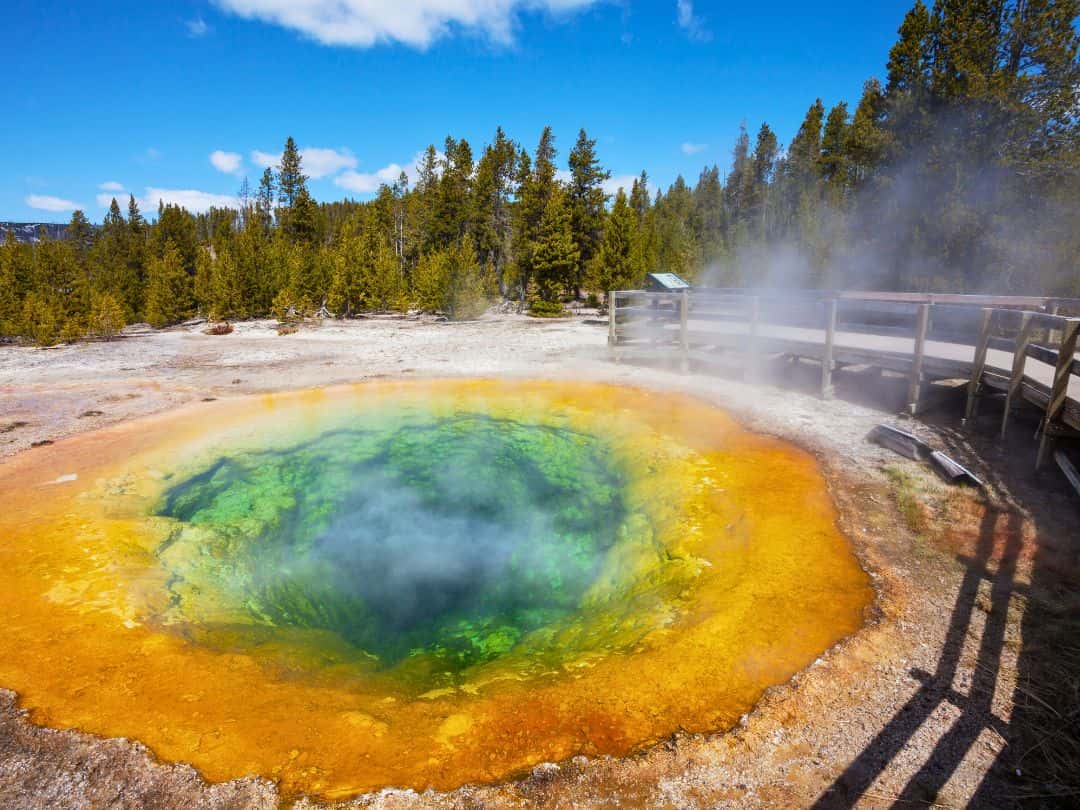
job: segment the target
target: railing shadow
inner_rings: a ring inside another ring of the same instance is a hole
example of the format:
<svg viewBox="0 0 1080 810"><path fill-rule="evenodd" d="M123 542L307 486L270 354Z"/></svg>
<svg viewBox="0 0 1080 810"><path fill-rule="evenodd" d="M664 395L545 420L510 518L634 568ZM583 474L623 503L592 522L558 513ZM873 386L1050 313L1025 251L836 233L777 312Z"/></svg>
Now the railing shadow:
<svg viewBox="0 0 1080 810"><path fill-rule="evenodd" d="M964 560L966 567L951 615L948 629L934 673L911 670L911 677L922 684L812 806L821 810L851 806L870 791L872 785L936 710L947 702L960 710L960 715L938 741L917 772L911 776L898 795L886 797L873 793L872 798L890 800L895 807L925 806L932 803L985 729L991 729L1008 740L1009 724L992 713L992 702L1001 663L1010 599L1015 587L1016 562L1022 540L1018 514L988 505L982 521L974 557ZM977 608L986 610L972 681L965 693L955 688L954 683L967 638L974 632L973 617ZM988 608L978 600L985 581L989 587ZM1002 549L995 548L1002 534L1005 540Z"/></svg>

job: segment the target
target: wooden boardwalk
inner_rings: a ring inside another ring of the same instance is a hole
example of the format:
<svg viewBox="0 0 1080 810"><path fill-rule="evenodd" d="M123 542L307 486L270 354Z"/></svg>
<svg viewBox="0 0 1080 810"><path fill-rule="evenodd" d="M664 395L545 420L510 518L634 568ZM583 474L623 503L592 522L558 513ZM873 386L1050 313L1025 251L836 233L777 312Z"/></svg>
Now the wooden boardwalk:
<svg viewBox="0 0 1080 810"><path fill-rule="evenodd" d="M753 376L762 358L779 355L816 361L821 365L821 396L831 397L833 371L846 366L870 366L897 372L908 376L908 410L917 414L927 382L964 379L969 384L965 418L971 419L982 395L996 392L1005 396L1006 405L1001 425L1002 436L1015 409L1026 403L1041 411L1037 467L1045 461L1055 437L1080 435L1080 363L1075 358L1080 319L1057 313L1080 312L1080 300L1068 299L899 293L795 292L696 289L682 292L616 291L609 295L609 346L615 360L646 356L672 359L686 371L737 361Z"/></svg>

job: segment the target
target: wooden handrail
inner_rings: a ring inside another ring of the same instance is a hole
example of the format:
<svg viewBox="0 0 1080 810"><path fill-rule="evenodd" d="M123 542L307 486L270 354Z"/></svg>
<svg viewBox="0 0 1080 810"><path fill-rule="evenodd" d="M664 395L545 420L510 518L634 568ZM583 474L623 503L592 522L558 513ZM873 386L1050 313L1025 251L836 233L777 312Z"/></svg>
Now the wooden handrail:
<svg viewBox="0 0 1080 810"><path fill-rule="evenodd" d="M1080 431L1080 397L1069 397L1069 381L1080 374L1080 361L1076 357L1080 319L1057 314L1060 309L1080 309L1080 299L928 293L867 293L856 291L791 291L695 288L683 291L626 290L609 293L609 342L613 356L635 348L672 353L684 371L703 358L702 348L712 353L734 348L743 353L747 377L754 377L757 358L765 352L816 359L822 363L821 395L832 396L832 373L837 364L876 365L908 374L908 408L913 415L918 408L924 376L970 376L964 422L971 423L983 390L1005 386L1006 400L999 431L1004 437L1013 407L1021 397L1043 410L1038 462L1049 456L1049 439L1070 430ZM1051 381L1043 371L1028 371L1028 358L1054 370ZM974 351L969 360L959 354L966 345ZM990 350L999 357L993 365L987 361ZM880 339L862 343L860 334ZM1007 366L999 353L1012 355Z"/></svg>

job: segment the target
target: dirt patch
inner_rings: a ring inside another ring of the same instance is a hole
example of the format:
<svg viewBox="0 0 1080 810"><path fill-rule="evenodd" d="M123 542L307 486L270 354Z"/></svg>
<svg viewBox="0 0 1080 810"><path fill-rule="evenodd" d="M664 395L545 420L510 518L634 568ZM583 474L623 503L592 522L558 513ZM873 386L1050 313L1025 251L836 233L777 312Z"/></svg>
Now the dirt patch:
<svg viewBox="0 0 1080 810"><path fill-rule="evenodd" d="M574 319L547 321L504 315L461 324L385 318L326 324L279 339L271 322L238 323L226 344L191 327L45 352L19 347L0 348L0 425L13 425L0 456L15 454L38 442L202 400L395 376L530 376L591 379L694 394L729 410L750 428L796 442L816 454L827 476L843 528L873 581L878 598L864 629L825 654L787 684L774 688L729 734L681 736L632 757L584 759L540 766L519 781L440 794L390 790L347 803L359 807L668 806L672 807L879 806L1007 806L1020 803L1065 804L1077 792L1080 757L1075 723L1080 662L1076 500L1051 472L1033 476L1034 446L1019 424L1005 445L994 441L992 402L974 429L960 430L958 399L944 392L941 408L919 423L896 418L905 382L868 371L837 375L838 399L824 403L813 395L818 367L774 363L760 388L729 378L677 374L669 369L610 364L606 356L604 327ZM271 784L248 780L205 786L187 766L160 764L139 744L30 725L9 693L0 693L0 804L7 806L147 806L262 807L279 801ZM880 421L889 421L946 450L987 482L986 493L946 486L930 469L866 442L866 433ZM80 420L80 415L107 402L102 417Z"/></svg>

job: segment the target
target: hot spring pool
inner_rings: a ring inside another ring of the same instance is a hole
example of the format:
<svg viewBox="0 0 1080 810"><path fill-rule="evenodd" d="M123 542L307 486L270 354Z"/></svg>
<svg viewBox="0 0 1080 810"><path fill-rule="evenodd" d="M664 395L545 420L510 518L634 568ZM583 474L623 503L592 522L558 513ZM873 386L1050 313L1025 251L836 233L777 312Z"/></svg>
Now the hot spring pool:
<svg viewBox="0 0 1080 810"><path fill-rule="evenodd" d="M211 781L255 774L279 781L283 791L335 798L389 786L442 789L509 778L536 764L580 754L626 754L681 731L728 729L771 685L782 682L859 625L872 593L836 523L823 480L810 456L781 442L745 433L721 412L688 397L603 385L482 381L373 384L204 404L59 443L18 457L0 468L0 686L13 689L38 723L138 739L164 759L192 763Z"/></svg>

